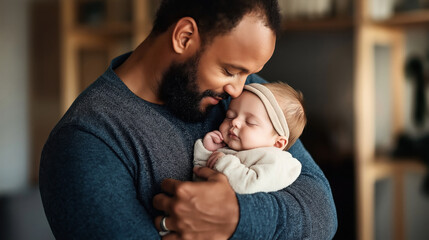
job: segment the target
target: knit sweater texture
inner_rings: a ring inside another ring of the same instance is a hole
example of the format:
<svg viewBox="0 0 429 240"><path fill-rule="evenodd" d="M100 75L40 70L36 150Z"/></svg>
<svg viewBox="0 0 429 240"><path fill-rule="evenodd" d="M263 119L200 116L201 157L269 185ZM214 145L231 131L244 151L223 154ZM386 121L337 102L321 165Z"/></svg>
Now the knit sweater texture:
<svg viewBox="0 0 429 240"><path fill-rule="evenodd" d="M54 235L58 239L160 239L152 220L161 213L152 207L152 197L161 192L160 183L164 178L172 178L184 181L192 180L193 156L194 142L208 132L218 128L224 116L228 101L223 101L212 109L204 121L193 123L181 121L169 112L164 106L150 103L134 95L112 70L123 63L130 53L113 60L106 72L101 76L78 97L51 133L44 147L41 158L39 183L42 200L46 215ZM271 193L237 194L240 210L240 217L238 225L231 239L331 239L335 233L337 226L336 210L328 181L301 143L297 141L290 151L302 163L302 172L296 181L286 189ZM247 83L264 81L259 77L253 74L247 78Z"/></svg>

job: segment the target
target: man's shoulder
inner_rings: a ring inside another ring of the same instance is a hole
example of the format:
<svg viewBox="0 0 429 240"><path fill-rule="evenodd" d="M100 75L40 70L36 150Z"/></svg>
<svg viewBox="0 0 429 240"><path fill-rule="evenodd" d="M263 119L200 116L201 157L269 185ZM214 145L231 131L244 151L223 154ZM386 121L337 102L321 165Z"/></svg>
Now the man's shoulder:
<svg viewBox="0 0 429 240"><path fill-rule="evenodd" d="M160 123L163 119L157 111L147 103L131 93L124 87L104 77L104 74L79 95L64 115L52 132L54 135L59 129L66 128L71 128L88 132L97 136L101 135L104 136L126 132L134 133L131 129L141 129L140 132L147 128L142 128L145 126L152 126Z"/></svg>

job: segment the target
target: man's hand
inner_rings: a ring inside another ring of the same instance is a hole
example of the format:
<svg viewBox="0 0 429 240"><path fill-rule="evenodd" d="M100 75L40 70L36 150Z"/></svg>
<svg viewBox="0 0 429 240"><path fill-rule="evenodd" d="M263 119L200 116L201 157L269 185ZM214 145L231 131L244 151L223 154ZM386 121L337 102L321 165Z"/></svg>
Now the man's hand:
<svg viewBox="0 0 429 240"><path fill-rule="evenodd" d="M195 167L193 172L198 176L208 180L201 182L184 182L172 179L167 179L162 182L161 186L164 191L171 196L162 193L155 196L153 200L153 204L155 208L164 212L166 216L166 227L172 232L162 238L165 239L228 239L234 232L239 220L239 208L237 199L235 193L229 184L226 176L207 167ZM155 220L155 226L159 231L162 216L158 216Z"/></svg>
<svg viewBox="0 0 429 240"><path fill-rule="evenodd" d="M207 133L203 139L203 144L206 149L210 151L215 151L220 148L225 146L225 143L222 141L224 140L222 135L220 131L217 130Z"/></svg>

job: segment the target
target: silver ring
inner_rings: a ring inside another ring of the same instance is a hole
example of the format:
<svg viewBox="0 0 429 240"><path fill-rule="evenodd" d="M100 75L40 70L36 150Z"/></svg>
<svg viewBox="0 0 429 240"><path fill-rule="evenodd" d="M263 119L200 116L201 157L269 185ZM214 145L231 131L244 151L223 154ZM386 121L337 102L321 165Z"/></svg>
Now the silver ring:
<svg viewBox="0 0 429 240"><path fill-rule="evenodd" d="M160 224L161 230L164 231L170 231L166 226L166 218L168 217L164 216L161 221Z"/></svg>
<svg viewBox="0 0 429 240"><path fill-rule="evenodd" d="M166 226L166 218L168 217L164 216L161 220L160 225L161 231L159 233L160 236L162 237L170 233L170 231Z"/></svg>

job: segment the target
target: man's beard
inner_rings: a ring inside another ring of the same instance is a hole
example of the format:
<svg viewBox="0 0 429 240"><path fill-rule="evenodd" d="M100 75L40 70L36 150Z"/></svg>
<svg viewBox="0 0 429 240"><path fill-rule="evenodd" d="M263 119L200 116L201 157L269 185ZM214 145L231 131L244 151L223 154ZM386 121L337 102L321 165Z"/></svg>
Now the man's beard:
<svg viewBox="0 0 429 240"><path fill-rule="evenodd" d="M199 62L200 52L183 63L173 63L163 75L159 88L159 93L160 99L164 102L164 106L176 116L184 121L191 122L202 121L213 106L210 106L205 109L201 109L200 106L201 100L205 97L219 97L225 100L229 95L225 93L219 94L209 90L207 90L202 93L198 92L197 75L197 71Z"/></svg>

